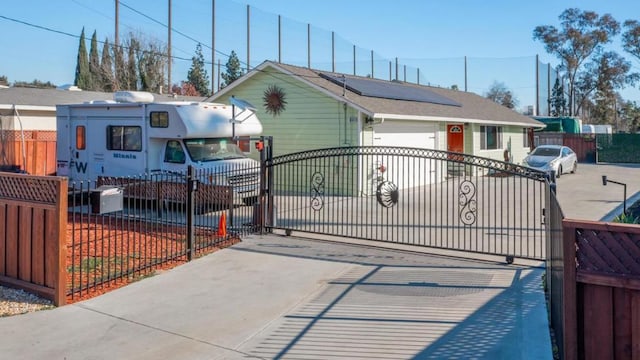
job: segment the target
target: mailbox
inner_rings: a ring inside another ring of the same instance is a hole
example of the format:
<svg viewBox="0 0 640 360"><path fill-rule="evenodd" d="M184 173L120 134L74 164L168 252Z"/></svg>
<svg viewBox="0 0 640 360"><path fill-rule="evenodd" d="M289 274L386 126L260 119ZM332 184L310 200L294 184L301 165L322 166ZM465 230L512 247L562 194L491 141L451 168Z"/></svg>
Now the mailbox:
<svg viewBox="0 0 640 360"><path fill-rule="evenodd" d="M90 191L90 198L91 210L93 214L102 214L119 211L123 210L123 192L121 188L115 186L103 185Z"/></svg>

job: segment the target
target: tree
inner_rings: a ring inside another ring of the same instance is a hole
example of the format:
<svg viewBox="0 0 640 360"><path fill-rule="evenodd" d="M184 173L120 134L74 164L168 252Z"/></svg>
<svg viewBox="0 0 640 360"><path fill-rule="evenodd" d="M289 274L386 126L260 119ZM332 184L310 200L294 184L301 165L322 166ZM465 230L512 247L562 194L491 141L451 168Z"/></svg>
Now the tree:
<svg viewBox="0 0 640 360"><path fill-rule="evenodd" d="M506 87L504 83L498 82L494 82L491 86L489 90L485 95L485 97L493 101L510 109L514 109L517 105L518 101L511 91Z"/></svg>
<svg viewBox="0 0 640 360"><path fill-rule="evenodd" d="M90 89L91 81L90 77L91 77L87 52L85 41L85 36L84 27L83 27L80 38L79 47L77 57L77 62L75 74L74 85L82 89Z"/></svg>
<svg viewBox="0 0 640 360"><path fill-rule="evenodd" d="M628 20L624 22L624 28L626 29L622 36L622 44L625 51L639 59L640 59L640 22L635 20Z"/></svg>
<svg viewBox="0 0 640 360"><path fill-rule="evenodd" d="M640 108L635 101L627 101L620 104L620 109L619 113L621 126L620 125L619 130L625 130L632 133L640 133Z"/></svg>
<svg viewBox="0 0 640 360"><path fill-rule="evenodd" d="M209 82L207 73L205 67L205 63L204 58L202 52L201 44L198 43L196 47L196 54L192 58L192 63L191 67L188 72L187 78L187 82L193 85L193 86L199 94L201 96L209 96Z"/></svg>
<svg viewBox="0 0 640 360"><path fill-rule="evenodd" d="M100 58L98 53L97 34L95 29L90 43L89 60L90 83L88 88L89 90L98 91L102 90L102 80L100 68Z"/></svg>
<svg viewBox="0 0 640 360"><path fill-rule="evenodd" d="M131 36L128 43L127 48L127 57L126 68L125 72L126 76L125 89L128 90L138 90L137 81L137 75L136 52L138 52L140 45L137 39Z"/></svg>
<svg viewBox="0 0 640 360"><path fill-rule="evenodd" d="M566 115L566 100L565 98L564 87L559 78L556 78L552 92L551 98L549 99L550 105L550 115L555 117L564 116Z"/></svg>
<svg viewBox="0 0 640 360"><path fill-rule="evenodd" d="M191 83L183 81L182 81L180 85L176 84L172 85L171 92L174 94L176 94L184 96L202 96Z"/></svg>
<svg viewBox="0 0 640 360"><path fill-rule="evenodd" d="M141 38L137 41L136 54L136 58L138 69L139 82L141 90L153 92L161 92L164 86L165 67L167 63L167 52L166 47L157 41L151 40L146 40Z"/></svg>
<svg viewBox="0 0 640 360"><path fill-rule="evenodd" d="M533 33L533 38L544 43L547 52L558 57L561 61L563 69L566 71L569 90L568 89L569 115L574 115L574 99L576 92L575 86L578 79L578 74L587 60L602 49L603 44L610 42L614 36L620 32L620 25L611 15L607 14L600 16L592 11L582 11L576 8L569 8L562 12L559 17L562 27L558 29L550 25L537 26Z"/></svg>
<svg viewBox="0 0 640 360"><path fill-rule="evenodd" d="M9 84L7 76L2 75L1 77L0 75L0 85L4 86L8 86Z"/></svg>
<svg viewBox="0 0 640 360"><path fill-rule="evenodd" d="M221 87L223 88L227 86L242 76L242 71L239 60L236 53L232 50L228 60L226 64L226 72L220 75L224 81Z"/></svg>
<svg viewBox="0 0 640 360"><path fill-rule="evenodd" d="M19 81L15 81L13 85L15 87L37 88L56 88L56 85L55 85L49 81L44 82L36 79L35 79L31 82Z"/></svg>
<svg viewBox="0 0 640 360"><path fill-rule="evenodd" d="M108 38L105 39L102 51L102 56L100 64L100 69L99 74L101 79L102 89L100 90L107 92L111 92L115 91L116 87L114 73L112 56L111 55L111 49Z"/></svg>
<svg viewBox="0 0 640 360"><path fill-rule="evenodd" d="M630 73L631 64L615 52L609 51L597 55L590 62L585 65L585 71L580 72L576 86L576 112L580 111L588 102L589 98L593 98L594 106L590 114L598 123L613 123L615 118L616 90L622 89L627 84L632 84L636 82L638 78L638 74Z"/></svg>
<svg viewBox="0 0 640 360"><path fill-rule="evenodd" d="M141 90L155 92L160 91L164 86L164 72L167 62L167 49L163 44L155 40L144 39L142 36L131 33L120 46L114 46L114 63L115 81L114 90L122 89L125 90Z"/></svg>

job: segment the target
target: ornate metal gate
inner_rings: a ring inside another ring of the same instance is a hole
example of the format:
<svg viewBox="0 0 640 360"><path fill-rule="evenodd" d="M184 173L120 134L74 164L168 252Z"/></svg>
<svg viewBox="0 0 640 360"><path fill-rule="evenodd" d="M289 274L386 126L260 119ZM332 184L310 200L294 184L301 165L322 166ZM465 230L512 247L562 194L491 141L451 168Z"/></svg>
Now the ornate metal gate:
<svg viewBox="0 0 640 360"><path fill-rule="evenodd" d="M267 228L284 230L287 234L301 232L491 254L534 259L544 259L546 251L544 218L545 196L548 185L546 173L509 163L463 154L416 148L384 147L341 147L300 152L266 159L265 168L267 175L264 202L266 204Z"/></svg>

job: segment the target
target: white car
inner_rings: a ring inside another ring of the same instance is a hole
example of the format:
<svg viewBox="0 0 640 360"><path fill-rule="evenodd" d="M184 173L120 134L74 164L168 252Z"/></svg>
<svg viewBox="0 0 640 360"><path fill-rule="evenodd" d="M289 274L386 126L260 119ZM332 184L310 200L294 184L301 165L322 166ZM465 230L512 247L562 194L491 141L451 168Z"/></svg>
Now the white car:
<svg viewBox="0 0 640 360"><path fill-rule="evenodd" d="M555 171L556 177L560 177L562 174L570 172L575 174L578 164L577 157L574 151L568 147L559 145L540 145L533 150L524 160L524 165L535 169L547 172L552 170Z"/></svg>

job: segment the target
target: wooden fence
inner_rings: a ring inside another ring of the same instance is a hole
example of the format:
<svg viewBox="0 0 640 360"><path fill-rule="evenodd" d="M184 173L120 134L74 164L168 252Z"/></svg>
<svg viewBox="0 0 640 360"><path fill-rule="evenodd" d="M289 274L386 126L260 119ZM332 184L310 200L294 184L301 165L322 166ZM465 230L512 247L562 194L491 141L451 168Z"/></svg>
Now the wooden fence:
<svg viewBox="0 0 640 360"><path fill-rule="evenodd" d="M0 166L7 168L16 168L25 171L29 174L34 175L54 175L56 172L56 131L28 130L23 131L13 130L2 130L0 133Z"/></svg>
<svg viewBox="0 0 640 360"><path fill-rule="evenodd" d="M56 306L65 305L66 287L66 246L67 208L67 178L34 176L20 174L0 173L0 284L27 290L51 300Z"/></svg>
<svg viewBox="0 0 640 360"><path fill-rule="evenodd" d="M594 134L572 134L564 133L542 132L534 132L534 146L543 145L562 145L570 147L576 154L579 162L583 162L592 163L596 162L596 138Z"/></svg>
<svg viewBox="0 0 640 360"><path fill-rule="evenodd" d="M565 257L563 303L564 314L563 325L563 358L567 360L578 359L640 359L640 226L633 225L583 221L563 220Z"/></svg>

